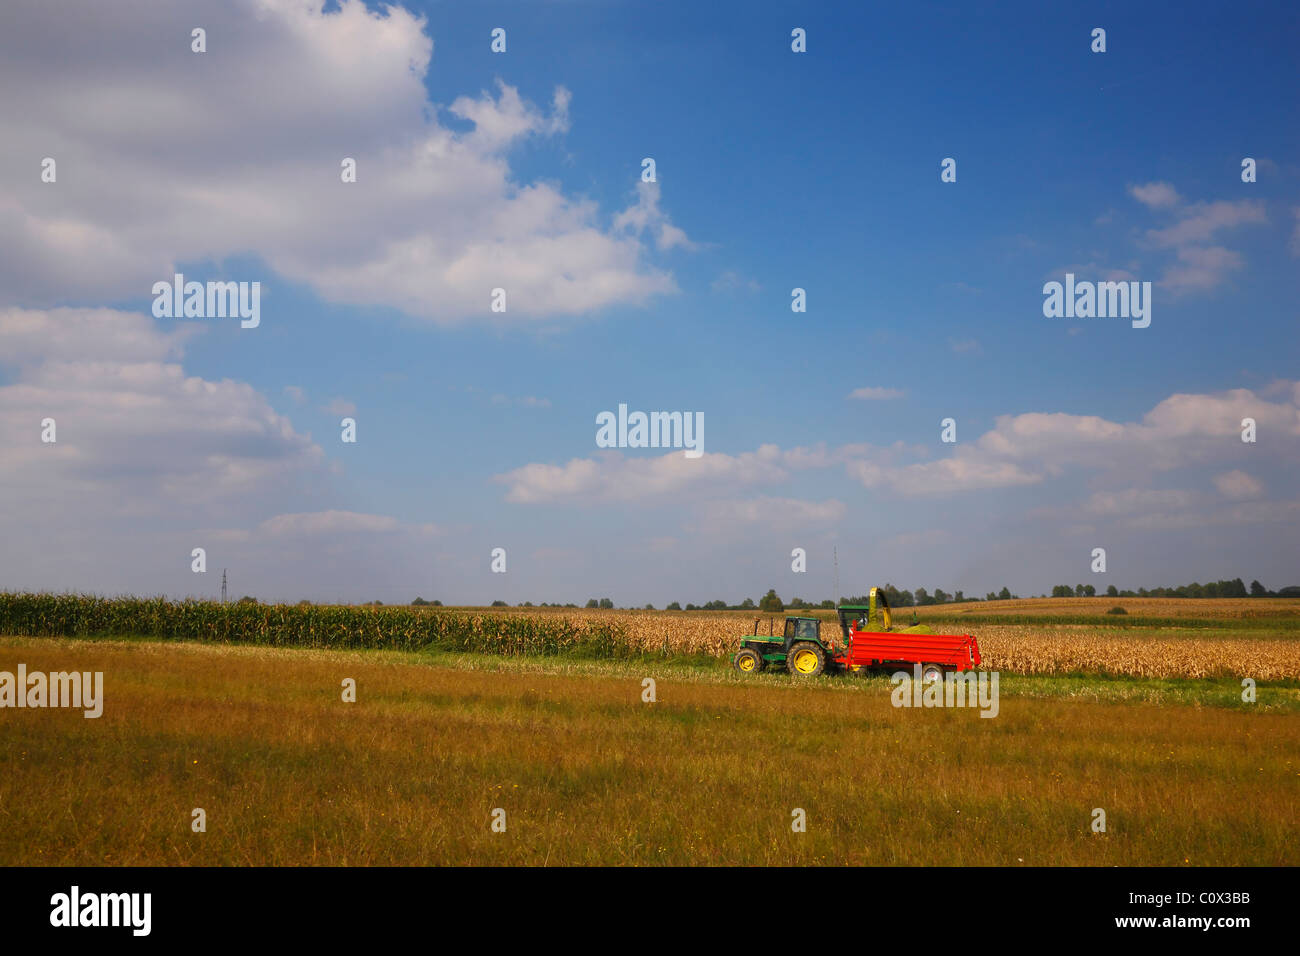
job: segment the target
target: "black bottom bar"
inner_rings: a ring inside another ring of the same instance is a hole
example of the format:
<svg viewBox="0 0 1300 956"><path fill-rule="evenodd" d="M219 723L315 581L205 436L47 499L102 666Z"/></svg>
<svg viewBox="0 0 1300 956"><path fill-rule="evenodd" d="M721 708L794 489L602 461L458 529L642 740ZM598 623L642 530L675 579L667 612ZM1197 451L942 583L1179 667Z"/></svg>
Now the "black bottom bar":
<svg viewBox="0 0 1300 956"><path fill-rule="evenodd" d="M1196 939L1231 945L1289 928L1291 871L1280 869L843 869L798 870L722 869L206 869L26 869L0 870L0 919L7 941L75 939L80 944L280 942L293 944L371 942L400 934L448 945L464 937L444 935L451 926L467 927L496 944L516 937L532 946L553 935L652 945L687 941L667 934L690 929L689 942L794 935L819 927L830 931L878 928L916 939L990 941L987 932L1042 934L1021 939L1170 941L1179 946ZM118 922L119 926L71 926L75 885L78 921ZM807 925L800 928L795 913L805 913Z"/></svg>

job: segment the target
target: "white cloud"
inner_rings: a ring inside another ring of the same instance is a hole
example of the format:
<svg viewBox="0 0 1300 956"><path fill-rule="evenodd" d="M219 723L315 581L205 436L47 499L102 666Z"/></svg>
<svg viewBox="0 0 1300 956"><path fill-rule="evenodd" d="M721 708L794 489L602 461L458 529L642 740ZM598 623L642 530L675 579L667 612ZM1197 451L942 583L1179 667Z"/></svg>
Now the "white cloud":
<svg viewBox="0 0 1300 956"><path fill-rule="evenodd" d="M848 473L868 488L885 487L902 496L932 495L1033 484L1042 480L1042 475L1029 472L1014 462L985 460L974 454L958 453L952 457L898 467L884 466L870 462L853 462L848 465Z"/></svg>
<svg viewBox="0 0 1300 956"><path fill-rule="evenodd" d="M350 416L356 414L356 406L353 402L337 397L330 400L327 404L322 407L322 410L331 415Z"/></svg>
<svg viewBox="0 0 1300 956"><path fill-rule="evenodd" d="M383 534L406 530L414 530L423 533L436 533L436 527L430 524L420 525L412 529L405 526L394 517L337 510L327 510L318 512L281 514L266 520L259 525L257 531L259 535L278 538L287 537L297 538L349 534Z"/></svg>
<svg viewBox="0 0 1300 956"><path fill-rule="evenodd" d="M1240 254L1220 246L1207 247L1184 247L1177 250L1178 264L1169 266L1161 280L1161 285L1177 292L1210 289L1222 283L1229 273L1242 268L1245 262Z"/></svg>
<svg viewBox="0 0 1300 956"><path fill-rule="evenodd" d="M1158 182L1129 188L1130 194L1151 209L1172 215L1176 221L1166 227L1149 229L1145 234L1145 241L1151 247L1173 251L1178 261L1167 266L1159 282L1161 286L1176 294L1213 289L1224 282L1230 273L1244 267L1244 260L1240 254L1221 245L1207 245L1218 232L1244 225L1267 223L1267 216L1263 202L1247 200L1187 203L1168 183Z"/></svg>
<svg viewBox="0 0 1300 956"><path fill-rule="evenodd" d="M1260 497L1264 491L1262 483L1248 474L1240 470L1235 469L1216 476L1214 480L1215 487L1226 497L1233 499L1248 499Z"/></svg>
<svg viewBox="0 0 1300 956"><path fill-rule="evenodd" d="M179 364L162 360L180 353L177 337L154 330L152 319L124 311L59 309L50 311L8 310L0 314L0 354L19 358L23 364L15 382L0 388L0 444L8 450L0 460L0 480L7 488L5 511L14 516L49 503L61 510L80 508L146 508L155 498L192 505L247 494L303 470L318 470L323 464L323 453L249 385L229 380L211 381L186 375ZM35 424L48 416L56 421L57 443L41 444ZM36 361L31 354L33 340L53 343L47 361ZM90 488L100 489L94 500L83 498Z"/></svg>
<svg viewBox="0 0 1300 956"><path fill-rule="evenodd" d="M782 481L787 475L780 462L780 450L766 444L756 451L733 456L721 453L705 453L695 459L687 459L682 451L676 451L652 458L627 458L616 452L607 453L600 459L574 459L561 466L533 463L499 476L495 480L508 486L506 500L518 503L536 503L569 500L596 501L653 501L694 489L711 487L729 490L746 485Z"/></svg>
<svg viewBox="0 0 1300 956"><path fill-rule="evenodd" d="M1195 506L1199 499L1194 492L1171 489L1167 490L1125 489L1118 491L1098 492L1091 495L1084 505L1086 512L1100 516L1124 516L1173 508L1179 510Z"/></svg>
<svg viewBox="0 0 1300 956"><path fill-rule="evenodd" d="M567 197L552 183L515 181L506 153L524 139L556 137L569 128L570 93L557 85L548 110L535 107L504 82L493 92L455 98L446 112L471 129L459 132L442 123L422 84L434 54L424 21L397 6L373 13L356 0L324 14L320 0L236 0L227 4L91 5L77 11L78 29L69 31L63 9L35 0L13 0L5 11L11 27L0 34L0 164L34 174L8 180L0 210L0 296L30 306L143 297L180 262L222 262L233 256L258 256L275 272L337 303L387 305L442 324L476 318L502 323L577 314L676 291L671 275L646 263L646 246L620 228L605 228L595 203ZM691 244L658 207L658 196L642 194L638 214L663 249ZM190 53L188 32L196 22L208 29L209 52ZM58 161L58 182L41 183L34 164L45 155ZM491 289L507 289L507 313L489 313ZM357 183L339 181L343 157L357 160ZM274 323L273 309L263 308L263 323ZM267 276L240 274L234 280L265 280Z"/></svg>
<svg viewBox="0 0 1300 956"><path fill-rule="evenodd" d="M1096 416L1035 412L998 417L994 427L970 443L958 445L947 457L921 461L927 450L898 443L887 448L862 444L785 449L770 444L740 455L709 453L694 462L675 452L656 457L626 458L615 453L599 459L574 459L563 465L532 463L495 478L508 486L507 500L523 504L568 500L656 502L690 493L706 497L748 486L787 482L793 472L843 466L846 474L867 488L884 489L900 497L932 496L1034 485L1078 471L1101 473L1113 481L1132 482L1137 475L1223 459L1239 447L1240 421L1251 416L1261 427L1289 439L1300 437L1300 383L1274 383L1267 391L1287 397L1281 402L1267 400L1244 388L1216 394L1176 394L1161 401L1138 422L1120 423ZM1126 492L1094 494L1087 508L1096 513L1116 514L1133 502L1163 507L1192 501L1170 497L1184 492Z"/></svg>
<svg viewBox="0 0 1300 956"><path fill-rule="evenodd" d="M1148 207L1157 209L1173 207L1181 203L1181 198L1172 185L1164 182L1154 182L1145 185L1131 186L1129 190L1130 194Z"/></svg>
<svg viewBox="0 0 1300 956"><path fill-rule="evenodd" d="M1180 208L1178 222L1167 228L1149 230L1146 235L1148 240L1160 247L1180 247L1191 243L1208 241L1218 231L1246 224L1260 224L1268 221L1262 203L1249 200L1232 201L1200 202Z"/></svg>
<svg viewBox="0 0 1300 956"><path fill-rule="evenodd" d="M750 525L772 530L801 530L814 525L834 523L842 519L848 510L843 502L835 499L814 501L783 497L761 497L712 501L703 506L705 516L701 524L707 530L725 530L740 525Z"/></svg>
<svg viewBox="0 0 1300 956"><path fill-rule="evenodd" d="M648 230L654 236L658 249L665 250L680 246L690 250L698 247L686 237L685 232L671 224L666 214L659 208L660 183L637 180L637 197L635 203L616 216L613 225L616 231L627 231L637 235Z"/></svg>
<svg viewBox="0 0 1300 956"><path fill-rule="evenodd" d="M716 293L743 291L754 293L761 291L761 285L755 280L747 278L734 270L726 270L711 282L711 290Z"/></svg>
<svg viewBox="0 0 1300 956"><path fill-rule="evenodd" d="M158 362L181 357L185 343L201 332L201 326L193 323L166 331L159 331L150 319L138 315L105 308L87 309L60 308L46 311L12 308L0 310L0 364L18 366L67 361L89 361L129 363Z"/></svg>
<svg viewBox="0 0 1300 956"><path fill-rule="evenodd" d="M904 392L898 389L885 387L862 387L856 389L849 394L848 398L867 400L885 400L903 397Z"/></svg>
<svg viewBox="0 0 1300 956"><path fill-rule="evenodd" d="M187 374L177 333L157 329L151 316L102 309L8 310L0 310L0 355L11 374L0 390L0 529L0 577L14 587L215 595L219 575L191 573L191 549L205 548L210 572L228 567L238 593L302 597L278 590L291 580L324 596L363 587L382 594L399 579L416 594L421 577L400 578L427 559L427 536L440 533L436 525L333 508L332 468L323 450L249 384L228 379L214 381ZM55 419L57 442L41 442L42 420ZM47 360L35 354L40 342L51 343Z"/></svg>

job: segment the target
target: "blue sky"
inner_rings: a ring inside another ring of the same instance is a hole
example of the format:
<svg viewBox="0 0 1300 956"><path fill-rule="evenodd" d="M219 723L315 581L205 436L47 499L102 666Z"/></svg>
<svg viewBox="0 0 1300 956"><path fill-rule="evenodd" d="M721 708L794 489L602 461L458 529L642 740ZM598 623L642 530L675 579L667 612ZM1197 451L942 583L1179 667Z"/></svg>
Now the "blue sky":
<svg viewBox="0 0 1300 956"><path fill-rule="evenodd" d="M351 4L318 10L278 3L128 13L96 24L94 7L70 21L22 2L0 51L49 82L35 101L0 101L14 254L0 276L11 346L0 353L0 403L12 443L30 444L42 405L62 409L59 458L13 457L7 529L16 547L0 570L14 587L213 595L220 575L190 573L192 546L262 599L579 601L608 594L621 604L831 594L830 548L839 548L841 591L858 594L874 583L1039 594L1064 581L1134 588L1242 575L1279 588L1296 577L1298 218L1294 4L1219 4L905 4L875 11L848 4L410 3L388 16ZM597 449L594 416L618 407L702 412L706 454L695 469L676 452ZM152 318L150 286L176 269L190 279L262 282L262 324ZM1042 284L1065 275L1153 283L1153 321L1044 318ZM528 288L503 317L486 308L495 282ZM179 399L166 367L221 388ZM61 149L58 184L42 184L31 171ZM492 281L474 249L515 262ZM339 157L359 156L358 183L338 183ZM645 156L657 162L653 196L637 191ZM190 25L208 23L207 52L188 50ZM1239 441L1245 413L1261 421L1258 443ZM357 419L357 444L338 441L342 415ZM790 571L792 547L808 549L808 573ZM507 573L489 571L491 548L507 548ZM491 28L507 29L507 52L489 52ZM1108 573L1089 573L1096 546L1107 547ZM939 182L942 158L957 159L957 183ZM145 361L157 385L118 373ZM957 445L939 442L945 417L957 419ZM790 52L792 28L807 30L808 53ZM1258 161L1258 181L1241 182L1242 157ZM792 288L807 290L807 313L790 311ZM1090 52L1092 28L1106 29L1107 52ZM849 398L862 388L891 389L892 398ZM121 329L150 343L132 354Z"/></svg>

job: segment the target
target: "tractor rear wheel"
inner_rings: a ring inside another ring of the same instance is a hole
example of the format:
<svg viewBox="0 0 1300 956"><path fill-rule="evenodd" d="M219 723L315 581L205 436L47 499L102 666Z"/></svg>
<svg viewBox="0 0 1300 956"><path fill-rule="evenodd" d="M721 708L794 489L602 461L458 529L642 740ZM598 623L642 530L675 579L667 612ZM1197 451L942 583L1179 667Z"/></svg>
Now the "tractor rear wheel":
<svg viewBox="0 0 1300 956"><path fill-rule="evenodd" d="M792 647L787 658L787 668L791 674L802 676L817 676L824 672L826 665L825 652L819 645L811 642L799 642Z"/></svg>
<svg viewBox="0 0 1300 956"><path fill-rule="evenodd" d="M943 682L944 678L944 670L942 666L935 663L923 664L921 675L922 683L929 683L933 681Z"/></svg>
<svg viewBox="0 0 1300 956"><path fill-rule="evenodd" d="M756 673L762 670L765 662L757 651L749 648L742 648L737 654L734 660L734 666L736 670L744 674Z"/></svg>

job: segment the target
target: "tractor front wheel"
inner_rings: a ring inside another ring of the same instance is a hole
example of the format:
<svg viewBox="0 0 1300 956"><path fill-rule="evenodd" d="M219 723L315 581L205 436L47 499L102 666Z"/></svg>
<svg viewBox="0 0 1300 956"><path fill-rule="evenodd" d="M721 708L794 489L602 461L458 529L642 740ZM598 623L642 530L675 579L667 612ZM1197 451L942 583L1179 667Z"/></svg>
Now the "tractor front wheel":
<svg viewBox="0 0 1300 956"><path fill-rule="evenodd" d="M787 658L787 666L790 673L794 675L805 676L817 676L824 672L826 665L825 651L818 645L810 642L801 642L795 644L791 649Z"/></svg>
<svg viewBox="0 0 1300 956"><path fill-rule="evenodd" d="M757 651L749 648L743 648L737 654L734 660L734 666L737 671L746 674L757 673L763 669L764 661Z"/></svg>

